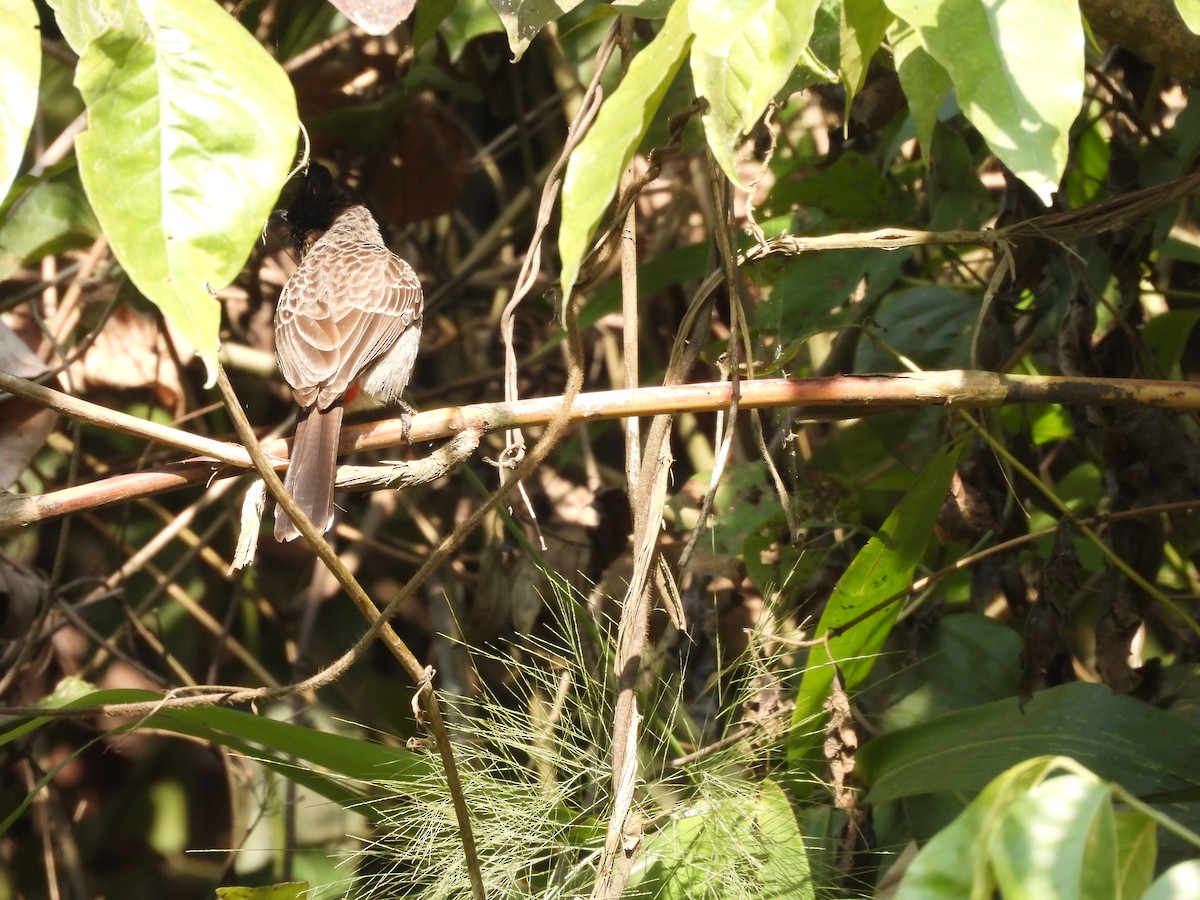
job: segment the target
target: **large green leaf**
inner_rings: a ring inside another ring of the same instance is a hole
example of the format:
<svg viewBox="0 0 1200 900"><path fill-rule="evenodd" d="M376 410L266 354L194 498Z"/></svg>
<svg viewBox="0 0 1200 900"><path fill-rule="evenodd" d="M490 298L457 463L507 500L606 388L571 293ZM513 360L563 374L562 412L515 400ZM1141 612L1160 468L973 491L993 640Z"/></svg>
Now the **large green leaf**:
<svg viewBox="0 0 1200 900"><path fill-rule="evenodd" d="M904 364L895 356L897 352L927 370L969 367L971 338L978 316L979 302L977 296L935 284L927 284L893 292L885 297L873 319L886 346L876 342L861 342L856 359L856 371L877 373L904 371Z"/></svg>
<svg viewBox="0 0 1200 900"><path fill-rule="evenodd" d="M757 123L776 94L784 87L807 46L812 34L819 0L743 0L731 3L720 0L687 0L689 23L696 36L691 53L691 66L697 95L706 99L710 105L703 119L709 146L725 174L736 184L743 184L736 168L735 151L743 136Z"/></svg>
<svg viewBox="0 0 1200 900"><path fill-rule="evenodd" d="M1050 897L1066 900L1104 900L1121 896L1138 897L1148 882L1156 850L1153 821L1144 811L1115 812L1112 786L1067 758L1046 756L1024 761L994 778L953 822L928 841L907 869L897 894L898 900L987 900L998 890L1008 900L1037 900Z"/></svg>
<svg viewBox="0 0 1200 900"><path fill-rule="evenodd" d="M853 560L834 589L814 632L817 638L843 626L909 586L932 533L934 523L946 495L960 448L949 444L940 449L879 530ZM897 617L901 604L898 600L874 612L839 635L812 649L796 700L789 755L796 763L807 759L817 743L809 722L821 712L834 678L833 661L840 667L848 691L862 685Z"/></svg>
<svg viewBox="0 0 1200 900"><path fill-rule="evenodd" d="M19 169L37 107L41 62L41 37L36 9L32 0L0 0L0 68L0 199L5 196Z"/></svg>
<svg viewBox="0 0 1200 900"><path fill-rule="evenodd" d="M243 27L212 0L54 0L60 25L80 57L75 80L88 108L88 130L77 138L77 154L84 188L114 252L136 286L198 350L214 377L220 307L209 293L228 284L239 273L273 205L294 155L298 121L294 93L285 73Z"/></svg>
<svg viewBox="0 0 1200 900"><path fill-rule="evenodd" d="M870 685L860 697L863 708L878 711L877 724L886 732L919 724L954 710L968 708L1016 695L1019 690L1021 637L1018 631L983 614L961 613L941 616L918 636L912 654L887 656L876 666Z"/></svg>
<svg viewBox="0 0 1200 900"><path fill-rule="evenodd" d="M1182 790L1200 785L1200 773L1195 762L1200 756L1200 728L1178 715L1168 713L1095 684L1073 683L1039 692L1022 710L1013 698L953 712L923 724L887 733L866 743L858 753L856 775L869 789L872 803L929 793L977 790L1002 771L1020 761L1045 754L1069 756L1108 780L1115 781L1137 796Z"/></svg>
<svg viewBox="0 0 1200 900"><path fill-rule="evenodd" d="M1048 204L1066 168L1070 127L1079 113L1084 87L1084 34L1077 0L884 0L893 13L915 29L923 47L947 71L956 89L959 105L999 159L1022 179Z"/></svg>
<svg viewBox="0 0 1200 900"><path fill-rule="evenodd" d="M559 243L562 266L561 283L564 297L570 296L594 231L615 193L622 174L631 161L636 149L682 61L692 38L687 22L686 4L678 1L672 8L658 34L632 61L620 85L604 102L590 130L572 155L565 172L562 193L562 220Z"/></svg>
<svg viewBox="0 0 1200 900"><path fill-rule="evenodd" d="M1017 800L1007 810L988 847L1002 896L1018 900L1052 897L1063 900L1117 897L1118 870L1116 828L1109 787L1097 780L1076 774L1065 774L1045 780Z"/></svg>
<svg viewBox="0 0 1200 900"><path fill-rule="evenodd" d="M990 782L957 818L928 842L907 869L896 900L963 900L986 900L993 896L994 874L982 849L1007 807L1045 777L1055 767L1052 759L1038 758L1023 762L1005 771Z"/></svg>

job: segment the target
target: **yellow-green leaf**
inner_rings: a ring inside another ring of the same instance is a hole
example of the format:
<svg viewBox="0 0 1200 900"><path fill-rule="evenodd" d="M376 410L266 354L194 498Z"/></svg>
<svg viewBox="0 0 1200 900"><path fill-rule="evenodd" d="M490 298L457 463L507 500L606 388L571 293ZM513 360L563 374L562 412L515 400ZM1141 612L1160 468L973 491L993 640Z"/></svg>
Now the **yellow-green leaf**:
<svg viewBox="0 0 1200 900"><path fill-rule="evenodd" d="M75 80L88 107L88 128L76 141L83 187L117 258L139 291L156 304L181 335L193 344L214 378L220 309L211 292L226 286L240 271L275 202L295 152L297 117L294 93L285 73L251 35L213 0L57 0L59 22L81 54Z"/></svg>
<svg viewBox="0 0 1200 900"><path fill-rule="evenodd" d="M302 900L309 896L309 882L287 882L257 887L246 887L236 886L216 888L216 896L221 900Z"/></svg>
<svg viewBox="0 0 1200 900"><path fill-rule="evenodd" d="M1070 127L1079 113L1084 89L1084 33L1077 0L885 0L891 12L914 28L923 47L951 77L961 109L1000 160L1049 204L1066 167Z"/></svg>
<svg viewBox="0 0 1200 900"><path fill-rule="evenodd" d="M629 164L682 61L693 36L687 24L686 3L676 2L656 37L634 57L620 85L603 103L591 128L571 157L564 176L559 244L562 268L561 281L564 298L570 295L594 232L616 191L622 173Z"/></svg>
<svg viewBox="0 0 1200 900"><path fill-rule="evenodd" d="M32 0L0 0L0 68L0 200L6 195L15 178L21 163L37 106L41 61L41 35L38 25L38 15Z"/></svg>
<svg viewBox="0 0 1200 900"><path fill-rule="evenodd" d="M743 136L757 123L776 94L784 87L805 50L812 35L818 0L754 0L725 4L710 0L690 0L688 5L690 26L698 34L690 55L696 94L706 99L710 106L703 119L709 146L723 171L735 184L743 185L736 169L735 152Z"/></svg>

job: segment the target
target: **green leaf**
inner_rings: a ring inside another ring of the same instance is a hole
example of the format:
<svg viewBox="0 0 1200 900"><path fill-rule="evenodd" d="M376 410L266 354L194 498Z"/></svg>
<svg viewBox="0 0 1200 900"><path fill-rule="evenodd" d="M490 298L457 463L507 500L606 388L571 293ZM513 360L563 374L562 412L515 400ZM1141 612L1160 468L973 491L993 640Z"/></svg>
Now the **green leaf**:
<svg viewBox="0 0 1200 900"><path fill-rule="evenodd" d="M456 6L455 0L427 0L417 6L413 24L413 48L416 52L434 37L442 23Z"/></svg>
<svg viewBox="0 0 1200 900"><path fill-rule="evenodd" d="M955 820L926 843L906 870L895 900L989 900L993 895L995 882L986 851L990 839L1011 804L1044 778L1058 763L1053 757L1044 757L1027 760L1005 771L989 783Z"/></svg>
<svg viewBox="0 0 1200 900"><path fill-rule="evenodd" d="M1008 900L1039 900L1048 896L1065 900L1106 900L1113 897L1140 897L1154 865L1156 822L1142 811L1115 812L1112 786L1067 757L1042 756L1023 761L999 775L950 823L928 841L906 871L897 896L898 900L925 900L929 898L987 900L998 893Z"/></svg>
<svg viewBox="0 0 1200 900"><path fill-rule="evenodd" d="M318 731L246 712L218 707L198 707L185 709L165 709L114 731L123 731L138 728L155 728L208 741L259 761L276 772L347 808L368 814L364 799L367 786L386 780L419 796L426 791L431 764L426 757L401 749L343 735ZM53 695L41 702L46 706L93 706L160 701L163 695L148 691L128 689L82 692L81 684L66 678ZM45 725L54 719L43 716L12 723L0 735L0 747ZM7 825L0 825L0 834Z"/></svg>
<svg viewBox="0 0 1200 900"><path fill-rule="evenodd" d="M270 760L295 757L354 781L369 784L385 779L400 784L413 784L431 770L427 758L409 751L342 735L319 731L236 710L213 707L199 707L191 709L167 709L146 720L158 727L178 733L201 737L226 746L239 746L247 755ZM247 750L243 742L248 742L254 746ZM139 700L152 699L154 694Z"/></svg>
<svg viewBox="0 0 1200 900"><path fill-rule="evenodd" d="M499 18L486 0L458 0L452 7L442 26L441 30L452 63L458 62L466 45L473 39L483 35L504 31L504 27ZM428 4L418 4L418 23L427 12L423 13L421 8Z"/></svg>
<svg viewBox="0 0 1200 900"><path fill-rule="evenodd" d="M926 166L930 165L934 133L942 106L954 87L949 74L923 47L915 30L905 22L894 21L887 30L888 38L893 50L896 70L907 100L917 133L918 140L925 151L923 158Z"/></svg>
<svg viewBox="0 0 1200 900"><path fill-rule="evenodd" d="M869 790L869 800L876 803L921 794L977 790L1008 767L1033 756L1052 753L1073 758L1103 778L1117 782L1133 794L1142 796L1191 788L1200 783L1195 761L1200 751L1200 728L1178 715L1168 713L1095 684L1071 683L1040 692L1021 710L1015 697L947 714L923 724L887 733L866 743L857 753L856 775Z"/></svg>
<svg viewBox="0 0 1200 900"><path fill-rule="evenodd" d="M915 29L923 47L948 72L956 89L959 105L999 159L1048 204L1066 168L1070 127L1079 113L1084 87L1084 34L1077 0L884 0L893 13Z"/></svg>
<svg viewBox="0 0 1200 900"><path fill-rule="evenodd" d="M298 121L293 90L284 72L243 27L212 0L104 0L100 5L82 0L56 0L60 24L81 56L75 79L88 107L89 129L76 140L82 182L115 255L136 286L196 348L214 378L220 309L210 292L228 284L240 271L270 212L294 155Z"/></svg>
<svg viewBox="0 0 1200 900"><path fill-rule="evenodd" d="M1200 0L1175 0L1176 5L1181 17L1187 26L1193 33L1200 34Z"/></svg>
<svg viewBox="0 0 1200 900"><path fill-rule="evenodd" d="M570 296L593 233L615 193L622 174L629 164L681 62L693 36L687 25L686 3L676 2L658 34L632 61L622 82L604 102L590 130L573 153L566 169L562 192L562 223L560 228L559 245L562 267L561 282L564 298Z"/></svg>
<svg viewBox="0 0 1200 900"><path fill-rule="evenodd" d="M815 896L806 848L788 798L778 785L768 780L758 787L744 784L747 794L700 802L682 811L664 826L648 835L641 855L646 864L633 879L633 894L667 900L688 900L734 896L781 897L809 900Z"/></svg>
<svg viewBox="0 0 1200 900"><path fill-rule="evenodd" d="M41 36L37 11L32 0L0 0L0 46L3 50L0 66L0 198L6 195L20 167L37 108L41 67Z"/></svg>
<svg viewBox="0 0 1200 900"><path fill-rule="evenodd" d="M847 118L854 97L865 83L870 64L889 26L894 18L882 0L845 0L841 5L841 33L839 69L841 81L846 91L846 110Z"/></svg>
<svg viewBox="0 0 1200 900"><path fill-rule="evenodd" d="M557 19L574 9L583 0L490 0L492 7L505 28L513 55L513 62L519 61L531 41L546 24Z"/></svg>
<svg viewBox="0 0 1200 900"><path fill-rule="evenodd" d="M801 178L792 178L776 186L770 199L771 209L796 209L798 218L804 213L818 210L825 215L811 226L812 230L828 231L877 228L881 223L900 224L909 214L908 202L894 180L880 173L875 163L863 154L849 150L838 156L834 162Z"/></svg>
<svg viewBox="0 0 1200 900"><path fill-rule="evenodd" d="M776 783L768 780L761 785L753 815L758 831L762 864L760 897L787 897L796 900L812 900L816 895L813 884L807 851L788 796Z"/></svg>
<svg viewBox="0 0 1200 900"><path fill-rule="evenodd" d="M233 886L216 888L216 896L222 900L302 900L309 896L309 882L287 882L258 887L247 887Z"/></svg>
<svg viewBox="0 0 1200 900"><path fill-rule="evenodd" d="M38 178L28 176L18 180L10 196L11 201L0 213L0 280L8 278L20 267L49 255L89 244L99 233L99 225L87 202L75 166L71 165L61 171Z"/></svg>
<svg viewBox="0 0 1200 900"><path fill-rule="evenodd" d="M1021 639L1017 630L981 614L964 613L942 616L920 638L915 650L919 657L916 663L910 655L883 659L876 668L871 684L861 696L864 707L880 711L879 722L886 733L915 725L957 709L969 708L1015 695L1019 688Z"/></svg>
<svg viewBox="0 0 1200 900"><path fill-rule="evenodd" d="M1180 900L1180 898L1195 898L1200 892L1200 860L1193 859L1175 865L1162 874L1150 887L1140 900Z"/></svg>
<svg viewBox="0 0 1200 900"><path fill-rule="evenodd" d="M54 10L56 21L66 41L78 56L82 56L88 44L107 27L108 9L113 5L111 1L91 3L74 0L48 0L49 6Z"/></svg>
<svg viewBox="0 0 1200 900"><path fill-rule="evenodd" d="M908 587L932 534L933 526L949 486L960 448L947 444L932 458L917 481L891 513L878 532L857 555L837 583L814 633L819 637L843 625ZM839 665L847 689L853 691L864 682L903 604L898 599L811 651L796 700L789 756L795 763L807 759L817 743L812 735L804 733L808 722L820 713L834 679L832 660Z"/></svg>
<svg viewBox="0 0 1200 900"><path fill-rule="evenodd" d="M1158 373L1165 378L1179 378L1179 364L1196 324L1200 319L1200 311L1192 309L1186 310L1169 310L1149 320L1143 327L1142 338L1153 353Z"/></svg>
<svg viewBox="0 0 1200 900"><path fill-rule="evenodd" d="M688 20L696 35L691 54L691 66L697 95L706 99L710 105L703 118L708 144L729 180L744 187L736 166L735 152L745 134L758 122L772 99L785 86L812 36L818 0L744 0L732 4L716 0L688 0Z"/></svg>
<svg viewBox="0 0 1200 900"><path fill-rule="evenodd" d="M1153 878L1157 854L1157 823L1139 810L1121 810L1116 813L1115 818L1118 845L1117 858L1119 867L1117 896L1133 898L1140 898L1149 888Z"/></svg>
<svg viewBox="0 0 1200 900"><path fill-rule="evenodd" d="M612 0L610 5L615 9L640 18L665 18L675 0Z"/></svg>
<svg viewBox="0 0 1200 900"><path fill-rule="evenodd" d="M869 250L838 250L828 252L799 255L786 260L777 273L771 272L770 295L755 311L755 322L760 329L778 329L781 341L788 342L817 328L833 325L851 319L854 311L846 309L845 299L864 281L868 292L865 302L874 301L879 293L891 287L910 255L904 251L883 254Z"/></svg>
<svg viewBox="0 0 1200 900"><path fill-rule="evenodd" d="M1068 772L1043 781L1010 805L987 847L1001 894L1008 900L1038 900L1050 897L1066 900L1081 900L1117 897L1117 839L1109 786L1094 778Z"/></svg>
<svg viewBox="0 0 1200 900"><path fill-rule="evenodd" d="M895 356L897 352L914 361L923 369L963 368L969 365L970 340L977 321L979 304L977 296L935 284L926 284L895 292L885 297L874 319L881 341L863 342L856 357L856 370L866 372L901 372L906 366Z"/></svg>

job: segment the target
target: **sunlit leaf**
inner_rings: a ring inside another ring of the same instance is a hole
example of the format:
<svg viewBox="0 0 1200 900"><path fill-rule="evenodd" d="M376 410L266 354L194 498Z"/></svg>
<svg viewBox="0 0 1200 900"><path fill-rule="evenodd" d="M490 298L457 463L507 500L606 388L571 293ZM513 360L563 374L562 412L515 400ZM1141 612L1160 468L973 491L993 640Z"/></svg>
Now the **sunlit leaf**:
<svg viewBox="0 0 1200 900"><path fill-rule="evenodd" d="M59 21L81 56L75 79L88 107L88 129L76 141L83 186L116 256L140 292L153 301L214 371L220 308L209 292L226 286L241 269L270 212L294 155L297 121L294 95L285 73L241 25L212 0L160 0L156 3L110 0L102 6L103 17L95 18L97 7L85 0L56 0Z"/></svg>
<svg viewBox="0 0 1200 900"><path fill-rule="evenodd" d="M647 865L632 884L638 895L650 895L663 900L689 900L702 897L735 896L782 897L811 900L815 895L806 846L787 796L778 785L768 781L757 787L747 784L745 795L735 794L715 802L701 801L686 809L648 837L641 855Z"/></svg>
<svg viewBox="0 0 1200 900"><path fill-rule="evenodd" d="M721 3L716 0L688 0L689 24L698 33L691 52L691 66L697 95L706 99L710 105L703 117L708 143L725 174L736 184L742 184L734 155L743 135L753 128L777 93L785 86L812 36L818 0L745 0L739 3Z"/></svg>
<svg viewBox="0 0 1200 900"><path fill-rule="evenodd" d="M1200 859L1193 859L1178 864L1170 868L1154 881L1147 892L1142 896L1141 900L1176 900L1200 896Z"/></svg>
<svg viewBox="0 0 1200 900"><path fill-rule="evenodd" d="M987 848L1002 896L1016 900L1049 897L1080 900L1117 896L1116 828L1109 787L1098 780L1069 772L1048 778L1014 801L1005 812Z"/></svg>
<svg viewBox="0 0 1200 900"><path fill-rule="evenodd" d="M1200 34L1200 0L1175 0L1176 6L1182 18L1187 26L1193 33Z"/></svg>
<svg viewBox="0 0 1200 900"><path fill-rule="evenodd" d="M1070 126L1078 115L1084 88L1084 34L1077 0L943 0L933 3L922 0L884 0L893 13L915 29L923 47L948 72L956 91L959 105L999 159L1049 204L1066 167Z"/></svg>
<svg viewBox="0 0 1200 900"><path fill-rule="evenodd" d="M904 873L897 900L950 900L956 898L987 900L998 893L1013 900L1039 900L1045 896L1070 900L1103 900L1119 896L1139 897L1149 880L1155 853L1155 821L1142 811L1115 811L1112 786L1067 757L1042 756L1023 761L996 776L960 814L926 843Z"/></svg>
<svg viewBox="0 0 1200 900"><path fill-rule="evenodd" d="M1042 757L1025 761L1005 771L988 784L957 818L928 841L906 870L896 900L985 900L993 896L994 876L988 860L987 845L1007 808L1055 768L1054 758Z"/></svg>
<svg viewBox="0 0 1200 900"><path fill-rule="evenodd" d="M625 76L615 91L604 101L593 125L572 155L564 175L559 246L562 263L561 283L564 296L570 296L594 231L615 193L622 173L629 164L688 48L692 35L687 25L686 5L680 1L673 6L657 36L634 57Z"/></svg>
<svg viewBox="0 0 1200 900"><path fill-rule="evenodd" d="M0 0L0 68L0 199L6 195L20 166L37 107L41 62L41 34L38 24L38 15L32 0Z"/></svg>

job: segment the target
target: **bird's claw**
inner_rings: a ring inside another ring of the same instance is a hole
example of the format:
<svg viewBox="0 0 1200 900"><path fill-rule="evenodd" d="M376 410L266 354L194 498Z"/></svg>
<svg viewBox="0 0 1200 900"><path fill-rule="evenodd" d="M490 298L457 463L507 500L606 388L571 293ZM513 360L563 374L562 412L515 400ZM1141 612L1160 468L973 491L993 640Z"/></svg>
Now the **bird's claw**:
<svg viewBox="0 0 1200 900"><path fill-rule="evenodd" d="M403 401L399 401L399 414L403 441L407 444L411 444L410 433L412 419L416 412L414 408Z"/></svg>

